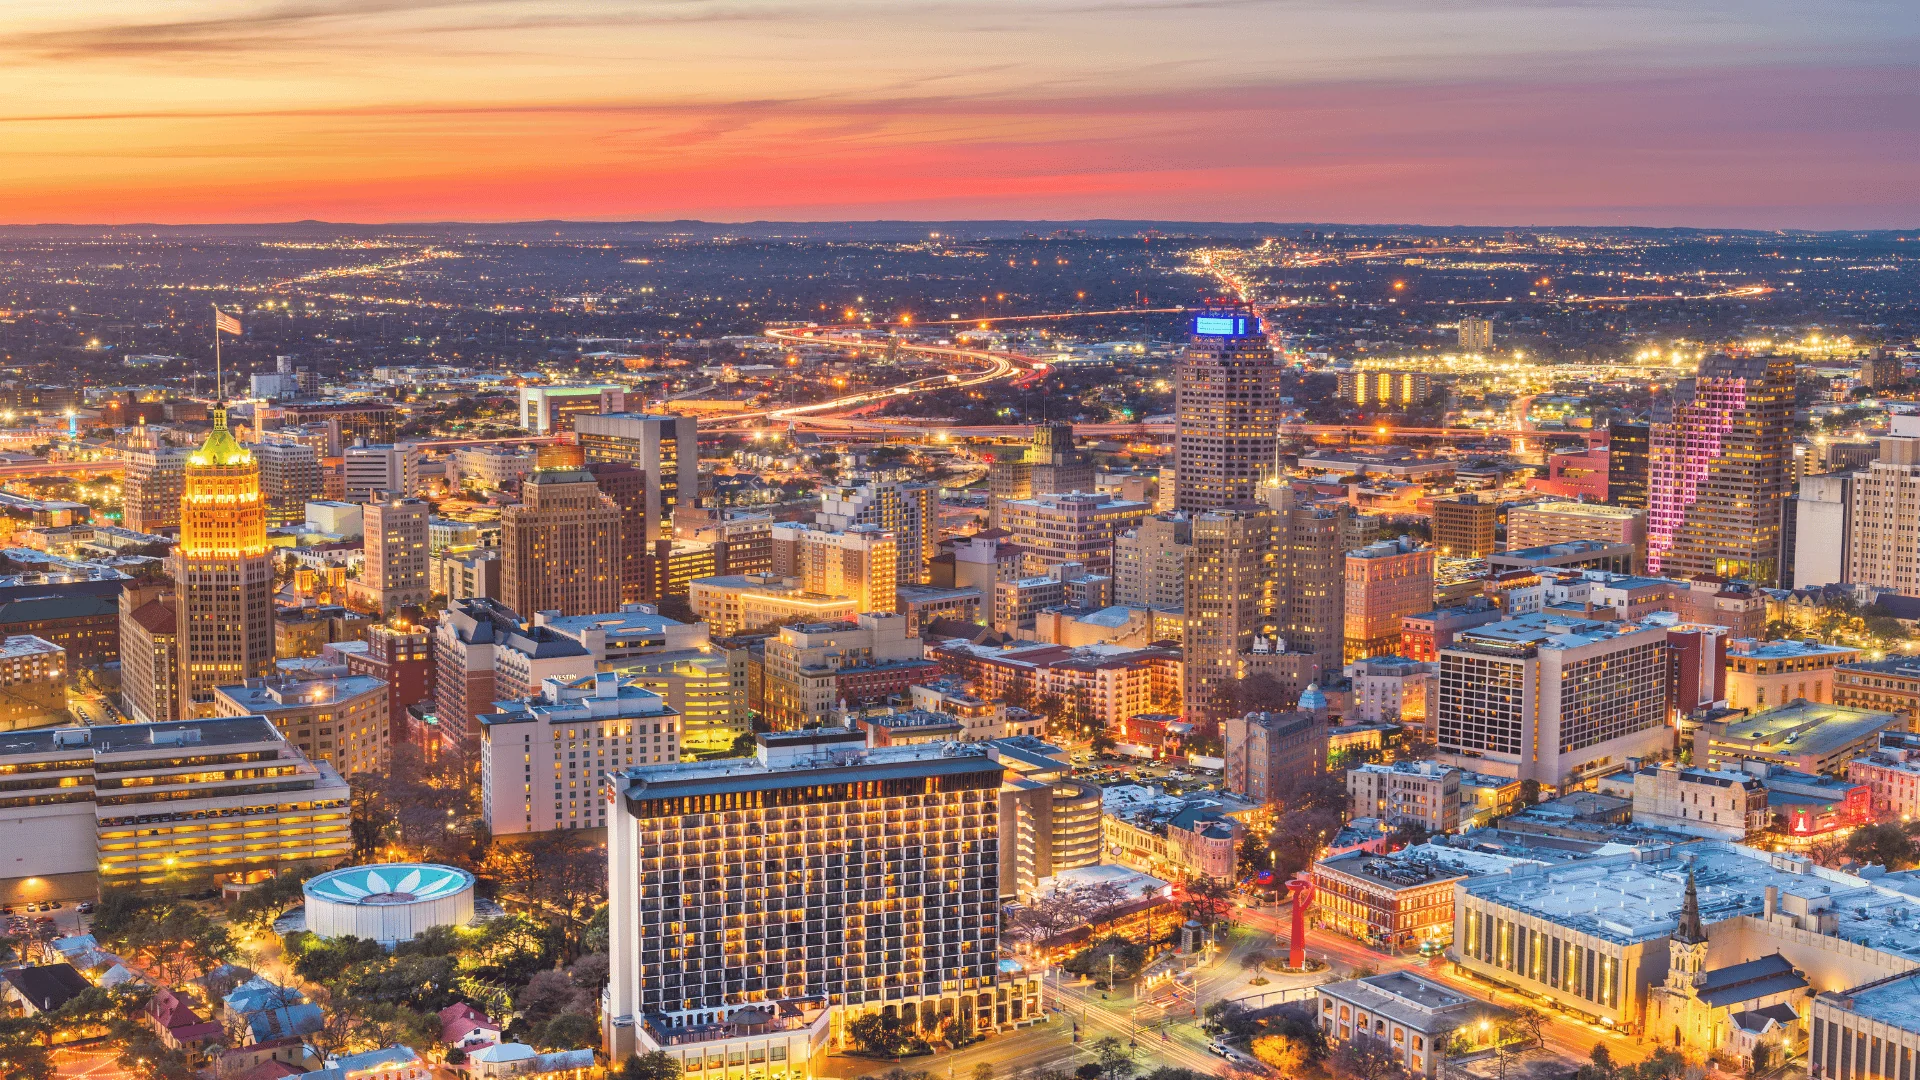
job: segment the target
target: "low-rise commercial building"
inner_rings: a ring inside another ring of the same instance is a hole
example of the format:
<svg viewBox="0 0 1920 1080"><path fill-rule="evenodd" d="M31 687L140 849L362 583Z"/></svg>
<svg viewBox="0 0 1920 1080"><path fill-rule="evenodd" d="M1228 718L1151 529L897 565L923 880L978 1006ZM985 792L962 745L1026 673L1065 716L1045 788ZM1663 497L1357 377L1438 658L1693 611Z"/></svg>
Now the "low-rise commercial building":
<svg viewBox="0 0 1920 1080"><path fill-rule="evenodd" d="M9 733L0 744L0 849L9 855L0 865L0 902L13 903L95 897L103 885L191 891L228 881L250 881L288 865L342 860L351 852L349 785L329 766L308 761L264 716L249 716L156 723L38 729Z"/></svg>
<svg viewBox="0 0 1920 1080"><path fill-rule="evenodd" d="M309 760L326 763L345 776L382 770L388 759L390 743L387 684L371 676L350 675L312 680L286 676L247 680L244 684L215 688L215 716L264 716Z"/></svg>
<svg viewBox="0 0 1920 1080"><path fill-rule="evenodd" d="M1762 833L1769 826L1768 791L1761 778L1744 772L1680 767L1673 764L1663 764L1638 771L1632 778L1634 823L1666 828L1686 834L1740 842Z"/></svg>
<svg viewBox="0 0 1920 1080"><path fill-rule="evenodd" d="M1749 715L1731 715L1703 720L1695 733L1694 764L1709 769L1738 769L1743 761L1758 761L1808 774L1838 774L1846 771L1848 763L1877 745L1882 732L1904 730L1907 722L1896 713L1796 701Z"/></svg>
<svg viewBox="0 0 1920 1080"><path fill-rule="evenodd" d="M1833 676L1833 702L1842 706L1894 712L1903 716L1911 728L1920 716L1920 659L1900 656L1877 661L1852 661L1836 665Z"/></svg>
<svg viewBox="0 0 1920 1080"><path fill-rule="evenodd" d="M826 622L855 616L861 610L853 598L806 591L799 579L768 574L743 574L693 579L688 586L689 605L697 616L708 624L711 635L724 637L796 622Z"/></svg>
<svg viewBox="0 0 1920 1080"><path fill-rule="evenodd" d="M1726 702L1731 708L1761 709L1799 699L1819 704L1836 702L1832 687L1835 666L1855 660L1860 650L1851 647L1796 640L1763 641L1750 638L1735 638L1728 643L1726 655Z"/></svg>
<svg viewBox="0 0 1920 1080"><path fill-rule="evenodd" d="M762 711L770 723L783 730L817 725L834 720L842 702L854 705L883 702L891 695L906 695L911 684L935 679L940 672L936 663L923 659L919 639L907 636L904 616L864 612L851 621L787 626L765 644L764 702Z"/></svg>
<svg viewBox="0 0 1920 1080"><path fill-rule="evenodd" d="M1369 1039L1388 1049L1397 1067L1414 1076L1435 1078L1458 1036L1468 1051L1483 1049L1494 1042L1491 1034L1506 1011L1412 973L1403 971L1322 985L1316 988L1320 1028L1328 1042L1336 1046L1350 1044L1357 1039Z"/></svg>

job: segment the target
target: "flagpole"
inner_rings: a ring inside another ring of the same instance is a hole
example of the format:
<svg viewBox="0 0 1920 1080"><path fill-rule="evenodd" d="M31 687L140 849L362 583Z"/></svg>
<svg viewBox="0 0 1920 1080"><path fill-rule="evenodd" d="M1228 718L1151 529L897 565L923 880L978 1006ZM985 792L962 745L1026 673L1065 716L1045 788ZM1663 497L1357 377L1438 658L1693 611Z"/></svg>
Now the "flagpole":
<svg viewBox="0 0 1920 1080"><path fill-rule="evenodd" d="M217 304L212 304L215 312L214 327L214 338L216 354L216 381L215 408L218 409L223 399L223 383L221 363L220 336L219 318L220 314Z"/></svg>

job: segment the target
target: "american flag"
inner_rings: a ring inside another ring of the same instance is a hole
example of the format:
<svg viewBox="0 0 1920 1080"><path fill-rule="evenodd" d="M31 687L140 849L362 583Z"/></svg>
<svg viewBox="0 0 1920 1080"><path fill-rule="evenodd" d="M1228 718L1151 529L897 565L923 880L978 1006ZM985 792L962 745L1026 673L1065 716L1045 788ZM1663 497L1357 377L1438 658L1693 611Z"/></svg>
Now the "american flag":
<svg viewBox="0 0 1920 1080"><path fill-rule="evenodd" d="M241 323L234 317L220 310L216 306L215 313L216 332L224 332L236 336L242 333Z"/></svg>

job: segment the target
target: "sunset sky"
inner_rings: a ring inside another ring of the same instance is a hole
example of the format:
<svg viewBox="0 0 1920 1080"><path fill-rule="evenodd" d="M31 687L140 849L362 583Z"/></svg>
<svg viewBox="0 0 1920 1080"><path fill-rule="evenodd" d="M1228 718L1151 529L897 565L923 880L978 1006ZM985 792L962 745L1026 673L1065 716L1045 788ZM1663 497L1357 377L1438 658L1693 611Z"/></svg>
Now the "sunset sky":
<svg viewBox="0 0 1920 1080"><path fill-rule="evenodd" d="M1149 218L1455 224L1621 224L1831 228L1920 226L1920 2L1910 0L89 0L9 0L0 10L0 220L12 223L589 219Z"/></svg>

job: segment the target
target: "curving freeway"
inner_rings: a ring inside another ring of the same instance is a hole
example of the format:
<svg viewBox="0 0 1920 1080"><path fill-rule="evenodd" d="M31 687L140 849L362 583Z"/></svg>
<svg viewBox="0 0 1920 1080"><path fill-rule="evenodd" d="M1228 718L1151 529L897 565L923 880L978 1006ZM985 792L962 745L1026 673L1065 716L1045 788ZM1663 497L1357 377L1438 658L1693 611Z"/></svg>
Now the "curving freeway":
<svg viewBox="0 0 1920 1080"><path fill-rule="evenodd" d="M737 424L756 427L756 421L791 422L815 426L829 420L838 423L874 423L822 417L815 414L845 411L936 388L975 386L1006 379L1035 369L1034 361L1016 354L981 349L914 343L896 339L871 340L825 336L851 327L823 326L764 331L769 338L788 344L806 344L875 351L897 350L934 356L979 367L971 371L932 376L889 387L852 394L820 402L729 414L701 427L713 430L725 430ZM875 425L877 430L887 430L889 425Z"/></svg>

